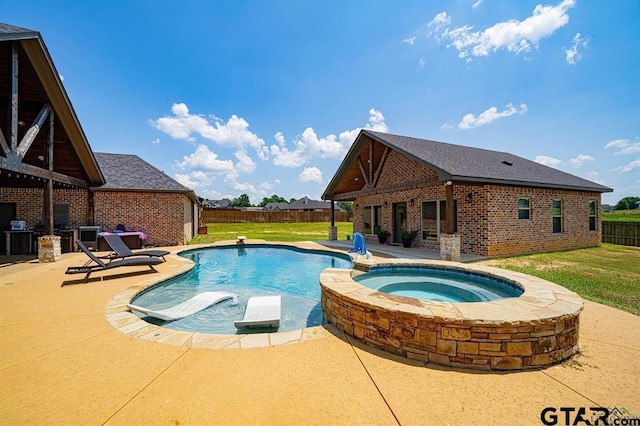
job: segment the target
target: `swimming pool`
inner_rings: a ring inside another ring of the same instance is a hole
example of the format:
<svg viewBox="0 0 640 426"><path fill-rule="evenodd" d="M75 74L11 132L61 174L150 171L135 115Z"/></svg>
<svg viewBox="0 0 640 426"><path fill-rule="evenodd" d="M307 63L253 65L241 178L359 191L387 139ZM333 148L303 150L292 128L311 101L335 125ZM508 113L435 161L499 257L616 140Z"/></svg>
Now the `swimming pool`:
<svg viewBox="0 0 640 426"><path fill-rule="evenodd" d="M399 266L374 267L370 269L368 273L354 277L354 281L374 290L395 295L425 300L441 302L482 302L520 296L523 292L522 288L508 281L474 272L424 266Z"/></svg>
<svg viewBox="0 0 640 426"><path fill-rule="evenodd" d="M132 299L131 303L151 309L158 310L174 306L201 292L210 291L225 291L238 294L238 304L228 299L195 314L175 321L165 322L137 314L141 318L150 323L171 329L212 334L237 334L238 330L233 325L234 321L242 319L248 298L254 296L281 294L282 300L281 323L277 333L324 324L324 319L320 303L319 275L325 268L352 268L351 259L345 254L325 251L301 249L287 246L263 245L248 245L244 246L225 246L191 250L179 254L193 261L195 265L191 271L144 290ZM240 333L275 332L275 329L247 329Z"/></svg>

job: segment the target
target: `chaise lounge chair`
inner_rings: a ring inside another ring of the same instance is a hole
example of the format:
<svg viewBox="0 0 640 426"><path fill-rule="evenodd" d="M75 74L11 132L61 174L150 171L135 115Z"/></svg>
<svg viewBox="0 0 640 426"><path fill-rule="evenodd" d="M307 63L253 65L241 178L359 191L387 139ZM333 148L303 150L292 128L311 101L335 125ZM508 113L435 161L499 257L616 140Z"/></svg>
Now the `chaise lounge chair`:
<svg viewBox="0 0 640 426"><path fill-rule="evenodd" d="M78 247L91 259L83 265L78 267L69 267L66 272L66 274L77 274L82 273L86 274L83 281L87 282L91 273L98 271L107 270L125 266L149 266L151 270L156 271L153 266L163 263L162 259L154 257L132 257L105 263L93 254L89 250L80 240L76 241ZM90 264L95 261L95 265Z"/></svg>
<svg viewBox="0 0 640 426"><path fill-rule="evenodd" d="M196 295L188 300L170 308L155 311L135 305L127 304L128 308L133 311L137 311L143 313L144 315L160 319L164 321L171 321L183 318L189 316L205 309L212 305L231 298L237 301L237 294L221 291L215 292L203 292Z"/></svg>
<svg viewBox="0 0 640 426"><path fill-rule="evenodd" d="M357 259L359 255L365 255L367 259L371 259L372 255L367 249L365 240L364 235L358 232L355 232L352 237L353 241L353 247L347 251L354 262Z"/></svg>
<svg viewBox="0 0 640 426"><path fill-rule="evenodd" d="M236 328L271 327L279 327L281 314L281 295L274 295L272 296L262 296L250 297L248 301L243 320L233 322Z"/></svg>
<svg viewBox="0 0 640 426"><path fill-rule="evenodd" d="M131 251L120 237L116 233L111 235L104 235L102 236L107 243L112 249L112 253L106 257L111 260L120 258L124 259L136 256L144 256L162 258L163 261L167 260L163 257L171 253L169 251L161 250L147 250L135 252Z"/></svg>

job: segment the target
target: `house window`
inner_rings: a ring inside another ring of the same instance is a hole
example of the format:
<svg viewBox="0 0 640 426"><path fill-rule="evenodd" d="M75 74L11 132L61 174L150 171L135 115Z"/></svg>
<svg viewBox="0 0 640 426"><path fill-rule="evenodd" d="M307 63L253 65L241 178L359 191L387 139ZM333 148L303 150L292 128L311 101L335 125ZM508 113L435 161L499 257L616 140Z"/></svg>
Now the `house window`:
<svg viewBox="0 0 640 426"><path fill-rule="evenodd" d="M363 234L374 234L381 229L381 218L382 206L365 206L363 214L364 225L363 230Z"/></svg>
<svg viewBox="0 0 640 426"><path fill-rule="evenodd" d="M530 202L529 198L519 198L518 201L518 216L519 220L530 220Z"/></svg>
<svg viewBox="0 0 640 426"><path fill-rule="evenodd" d="M445 232L446 226L446 200L434 200L432 201L426 201L422 202L422 239L437 240L440 233ZM457 201L454 200L454 232L457 232Z"/></svg>
<svg viewBox="0 0 640 426"><path fill-rule="evenodd" d="M594 200L590 200L588 204L588 213L589 227L589 231L597 231L596 210L597 212L597 202Z"/></svg>
<svg viewBox="0 0 640 426"><path fill-rule="evenodd" d="M552 211L553 229L553 233L562 233L562 200L557 199L552 201Z"/></svg>
<svg viewBox="0 0 640 426"><path fill-rule="evenodd" d="M65 204L54 204L53 209L53 216L54 228L60 228L65 229L69 224L69 205Z"/></svg>

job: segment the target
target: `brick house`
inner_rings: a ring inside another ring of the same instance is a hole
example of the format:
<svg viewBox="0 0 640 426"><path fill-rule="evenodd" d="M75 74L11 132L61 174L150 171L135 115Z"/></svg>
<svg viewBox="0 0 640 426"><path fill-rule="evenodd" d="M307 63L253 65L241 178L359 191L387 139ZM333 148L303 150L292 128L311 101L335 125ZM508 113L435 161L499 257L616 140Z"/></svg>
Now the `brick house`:
<svg viewBox="0 0 640 426"><path fill-rule="evenodd" d="M511 154L371 131L362 130L323 194L325 200L354 202L354 229L373 239L379 229L390 231L390 243L400 243L403 231L418 231L412 246L438 249L441 235L457 233L460 237L461 253L485 256L502 256L596 246L601 243L601 194L613 189Z"/></svg>
<svg viewBox="0 0 640 426"><path fill-rule="evenodd" d="M27 226L50 236L63 228L75 228L85 225L100 225L103 230L113 230L117 224L123 224L129 229L141 231L149 235L147 243L164 245L183 244L196 233L199 222L199 201L194 192L178 183L137 156L114 154L98 154L93 152L42 38L39 32L0 23L0 233L8 229L10 220L24 221ZM5 238L0 238L0 254L5 252Z"/></svg>

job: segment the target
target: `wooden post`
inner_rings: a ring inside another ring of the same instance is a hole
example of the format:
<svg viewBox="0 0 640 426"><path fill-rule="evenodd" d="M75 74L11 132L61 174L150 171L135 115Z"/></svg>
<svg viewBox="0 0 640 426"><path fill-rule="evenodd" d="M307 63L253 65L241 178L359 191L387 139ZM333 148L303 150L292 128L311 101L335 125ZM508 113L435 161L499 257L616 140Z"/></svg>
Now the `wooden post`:
<svg viewBox="0 0 640 426"><path fill-rule="evenodd" d="M17 44L15 41L12 45L12 70L11 85L12 89L11 96L11 128L10 135L11 149L14 153L17 149L18 135L18 49Z"/></svg>
<svg viewBox="0 0 640 426"><path fill-rule="evenodd" d="M53 210L53 181L50 176L46 181L44 191L44 230L46 235L54 235ZM49 171L53 171L53 156L54 134L54 113L52 109L49 116L49 130L47 140L45 146L45 166Z"/></svg>
<svg viewBox="0 0 640 426"><path fill-rule="evenodd" d="M335 225L335 208L334 201L335 200L331 199L331 226L334 227Z"/></svg>
<svg viewBox="0 0 640 426"><path fill-rule="evenodd" d="M445 232L449 234L454 233L454 223L455 219L454 198L453 184L449 180L446 185L446 227Z"/></svg>

